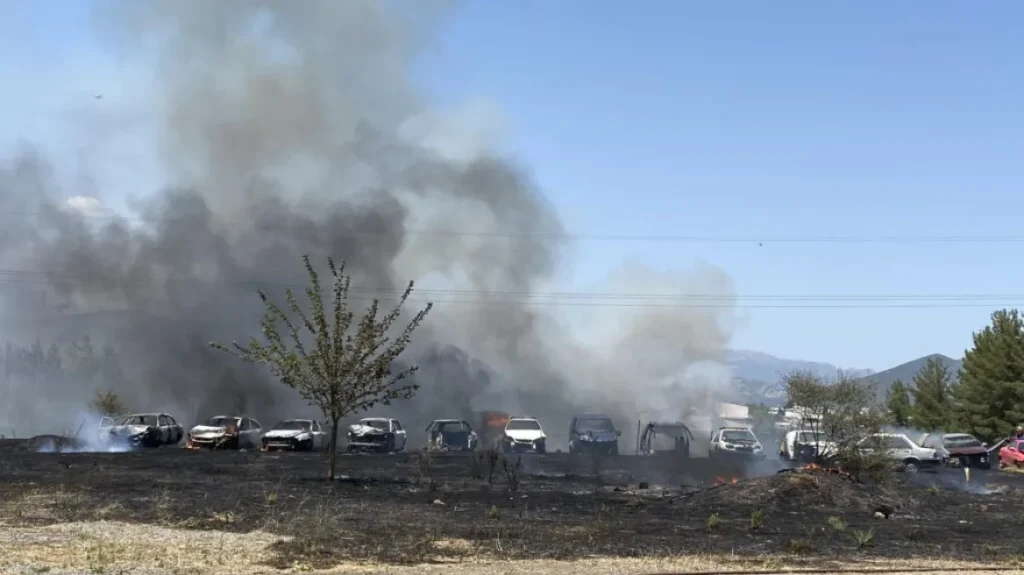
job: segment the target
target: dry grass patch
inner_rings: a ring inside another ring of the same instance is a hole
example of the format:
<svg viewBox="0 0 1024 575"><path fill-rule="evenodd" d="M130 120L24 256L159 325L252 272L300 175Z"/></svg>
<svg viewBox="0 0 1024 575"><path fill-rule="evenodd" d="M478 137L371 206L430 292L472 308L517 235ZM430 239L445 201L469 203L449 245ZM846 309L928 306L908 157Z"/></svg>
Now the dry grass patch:
<svg viewBox="0 0 1024 575"><path fill-rule="evenodd" d="M266 547L281 538L259 532L236 534L212 531L194 531L154 526L144 526L115 522L100 521L96 522L71 523L33 528L0 528L0 547L5 550L0 556L0 569L7 573L18 567L28 566L35 569L82 569L95 573L128 573L138 570L157 570L171 573L214 572L230 572L234 567L249 572L267 557Z"/></svg>
<svg viewBox="0 0 1024 575"><path fill-rule="evenodd" d="M498 560L488 543L460 538L424 538L422 564L398 565L368 561L341 560L323 564L315 560L317 549L310 549L314 556L309 563L297 552L292 563L275 567L267 563L276 557L271 548L282 541L280 537L261 532L239 534L98 521L66 524L43 527L0 528L0 573L46 573L60 575L64 573L209 575L246 573L251 575L304 572L358 574L435 575L587 575L797 569L804 567L826 568L847 572L851 569L931 568L943 573L987 566L972 562L932 560L884 560L850 557L835 560L809 559L794 555L747 557L708 554L653 558L591 558L567 561L522 559ZM346 546L345 534L337 531L329 543L336 546Z"/></svg>

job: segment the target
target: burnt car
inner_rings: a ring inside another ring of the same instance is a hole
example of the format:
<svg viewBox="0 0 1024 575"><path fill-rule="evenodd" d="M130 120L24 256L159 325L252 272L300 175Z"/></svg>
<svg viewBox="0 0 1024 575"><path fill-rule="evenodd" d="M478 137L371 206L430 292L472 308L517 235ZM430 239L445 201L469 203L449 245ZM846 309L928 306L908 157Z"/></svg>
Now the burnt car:
<svg viewBox="0 0 1024 575"><path fill-rule="evenodd" d="M972 435L964 433L949 433L945 434L938 433L923 435L919 443L922 447L934 449L944 449L948 454L947 465L954 467L966 467L980 469L990 469L992 465L991 457L985 444Z"/></svg>
<svg viewBox="0 0 1024 575"><path fill-rule="evenodd" d="M163 413L150 413L146 414L135 414L127 416L118 424L107 427L111 443L118 443L133 447L157 447L167 445L177 445L184 438L184 430L171 415Z"/></svg>
<svg viewBox="0 0 1024 575"><path fill-rule="evenodd" d="M261 437L262 427L258 421L249 417L220 415L209 419L204 424L195 426L188 433L187 447L193 449L205 448L220 449L243 449L250 448L259 449L261 445Z"/></svg>
<svg viewBox="0 0 1024 575"><path fill-rule="evenodd" d="M387 453L405 450L407 436L406 432L397 420L389 418L363 418L358 423L349 426L347 435L348 443L347 448L349 452L360 451L378 451Z"/></svg>
<svg viewBox="0 0 1024 575"><path fill-rule="evenodd" d="M570 425L569 438L569 452L576 454L581 454L587 452L593 452L611 455L618 455L618 440L621 432L615 428L614 424L609 416L602 414L581 414L573 417Z"/></svg>
<svg viewBox="0 0 1024 575"><path fill-rule="evenodd" d="M711 434L709 456L717 459L728 458L754 460L762 460L767 457L762 445L751 429L746 427L724 426L717 429Z"/></svg>
<svg viewBox="0 0 1024 575"><path fill-rule="evenodd" d="M478 436L467 421L454 419L440 419L432 422L426 429L428 436L428 450L435 451L475 451L478 445Z"/></svg>
<svg viewBox="0 0 1024 575"><path fill-rule="evenodd" d="M681 422L649 422L644 428L641 434L639 449L641 455L650 456L655 454L676 456L682 458L690 458L690 445L693 440L693 436L689 428Z"/></svg>
<svg viewBox="0 0 1024 575"><path fill-rule="evenodd" d="M263 434L262 441L262 450L269 451L285 450L292 451L318 451L323 449L325 441L325 435L319 422L311 419L290 419L279 422L270 430Z"/></svg>

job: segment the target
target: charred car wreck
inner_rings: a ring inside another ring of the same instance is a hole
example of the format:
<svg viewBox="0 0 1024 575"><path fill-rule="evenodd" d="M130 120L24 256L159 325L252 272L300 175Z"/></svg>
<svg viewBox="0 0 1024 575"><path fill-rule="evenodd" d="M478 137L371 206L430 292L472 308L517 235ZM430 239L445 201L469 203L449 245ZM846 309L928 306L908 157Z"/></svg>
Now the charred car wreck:
<svg viewBox="0 0 1024 575"><path fill-rule="evenodd" d="M681 422L650 422L645 427L640 437L639 451L641 455L649 456L657 454L674 456L684 458L690 458L690 447L693 440L693 436L689 428Z"/></svg>
<svg viewBox="0 0 1024 575"><path fill-rule="evenodd" d="M616 429L610 417L603 414L583 414L573 417L570 425L569 440L569 449L571 453L578 454L592 452L609 455L618 455L618 440L621 432Z"/></svg>
<svg viewBox="0 0 1024 575"><path fill-rule="evenodd" d="M205 448L220 449L231 449L260 448L261 424L252 418L236 416L221 416L211 417L205 424L194 426L188 433L187 447L193 449Z"/></svg>
<svg viewBox="0 0 1024 575"><path fill-rule="evenodd" d="M131 415L122 420L119 424L109 427L109 442L126 445L133 448L148 447L157 447L165 445L176 445L183 439L184 430L171 415L159 413L137 414Z"/></svg>
<svg viewBox="0 0 1024 575"><path fill-rule="evenodd" d="M347 448L349 452L362 451L396 452L404 450L406 442L406 432L397 420L385 418L364 418L357 423L349 426L347 435L348 443Z"/></svg>
<svg viewBox="0 0 1024 575"><path fill-rule="evenodd" d="M439 419L431 423L426 429L428 436L428 450L435 451L474 451L478 444L478 435L466 420L448 419Z"/></svg>
<svg viewBox="0 0 1024 575"><path fill-rule="evenodd" d="M280 422L272 429L264 434L262 438L262 450L269 451L285 450L292 451L317 451L322 449L324 445L324 434L318 421L306 419L293 419Z"/></svg>

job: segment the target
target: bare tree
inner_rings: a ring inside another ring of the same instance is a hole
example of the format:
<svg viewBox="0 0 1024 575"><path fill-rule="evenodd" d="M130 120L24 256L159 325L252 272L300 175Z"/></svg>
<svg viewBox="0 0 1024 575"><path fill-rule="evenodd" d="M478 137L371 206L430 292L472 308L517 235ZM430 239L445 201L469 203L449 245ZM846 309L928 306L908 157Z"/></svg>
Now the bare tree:
<svg viewBox="0 0 1024 575"><path fill-rule="evenodd" d="M800 429L811 432L814 439L814 458L819 464L831 459L851 471L858 470L868 463L865 458L873 434L880 431L886 420L886 413L875 400L874 393L870 385L842 375L834 382L827 382L812 372L796 371L784 376L789 407L800 414Z"/></svg>
<svg viewBox="0 0 1024 575"><path fill-rule="evenodd" d="M306 289L310 308L308 313L299 306L291 289L285 291L288 307L298 320L292 320L284 310L272 302L262 290L257 290L265 308L262 322L264 343L253 337L245 346L233 341L232 349L212 341L211 347L231 353L246 361L267 365L283 383L297 390L303 398L320 408L331 424L329 479L335 478L339 421L348 414L369 409L380 403L387 405L393 400L411 398L419 387L414 384L400 385L402 381L417 370L415 365L393 372L393 363L409 344L412 334L433 306L429 304L414 317L404 329L392 338L389 334L413 288L411 281L392 311L378 319L379 300L374 299L362 319L353 327L354 313L347 307L351 277L344 275L344 261L339 267L328 257L328 263L333 280L332 323L325 308L319 278L307 255L303 258L310 284ZM286 337L281 335L278 324L283 324Z"/></svg>

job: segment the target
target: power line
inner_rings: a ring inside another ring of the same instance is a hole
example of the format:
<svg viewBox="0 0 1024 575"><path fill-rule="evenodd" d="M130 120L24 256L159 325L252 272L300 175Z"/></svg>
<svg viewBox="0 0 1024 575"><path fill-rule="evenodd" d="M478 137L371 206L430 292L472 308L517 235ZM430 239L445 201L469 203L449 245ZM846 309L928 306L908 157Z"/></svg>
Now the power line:
<svg viewBox="0 0 1024 575"><path fill-rule="evenodd" d="M557 292L422 288L416 287L413 294L421 295L494 296L528 298L596 299L670 301L708 300L717 301L752 300L782 301L952 301L1024 300L1024 293L983 294L979 293L939 294L725 294L617 292ZM165 278L165 281L236 287L254 287L304 289L308 284L287 283L256 280L209 280L184 276ZM60 281L78 281L76 277L29 270L0 269L0 281L46 285ZM389 294L402 294L405 288L351 286L349 293ZM147 283L147 279L122 278L117 284Z"/></svg>
<svg viewBox="0 0 1024 575"><path fill-rule="evenodd" d="M752 304L740 303L743 297L733 298L718 296L718 300L705 300L700 303L688 302L685 297L674 303L624 303L613 301L570 301L504 298L506 299L473 299L408 297L407 301L411 303L432 303L436 305L447 305L512 306L525 307L529 306L609 308L715 309L915 309L976 308L1024 308L1024 296L1018 296L1018 300L994 300L990 301L966 300L971 303L960 303L955 301L934 301L926 303L866 303L862 302L810 304L806 303L758 303ZM375 300L396 302L401 299L392 292L377 297L350 295L348 299L356 301L370 301ZM0 287L7 285L25 285L45 287L50 284L36 280L14 279L0 279ZM804 299L799 301L817 301L812 299Z"/></svg>
<svg viewBox="0 0 1024 575"><path fill-rule="evenodd" d="M410 236L466 237L547 240L613 241L695 243L859 243L880 243L884 244L901 243L915 244L926 243L1024 243L1024 235L941 235L901 236L889 235L867 236L779 236L757 235L744 236L694 235L593 234L560 232L544 233L520 233L485 231L467 231L418 229L404 229L399 233ZM113 215L85 214L77 213L76 217L91 220L133 223L166 223L199 221L191 218L156 218ZM333 230L332 234L342 237L376 237L393 235L395 231L365 230ZM261 230L276 229L292 229L292 226L255 224L250 220L218 220L229 225L253 225ZM38 217L46 215L40 212L0 212L0 217Z"/></svg>

